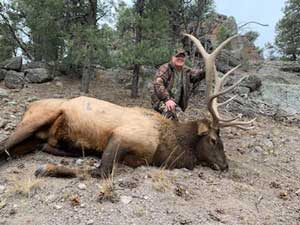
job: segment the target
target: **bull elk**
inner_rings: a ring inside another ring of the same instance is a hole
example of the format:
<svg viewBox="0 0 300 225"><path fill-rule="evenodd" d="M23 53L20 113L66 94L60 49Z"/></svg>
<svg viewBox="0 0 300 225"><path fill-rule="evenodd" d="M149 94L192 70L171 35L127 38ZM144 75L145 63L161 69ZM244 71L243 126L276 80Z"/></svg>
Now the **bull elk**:
<svg viewBox="0 0 300 225"><path fill-rule="evenodd" d="M254 120L244 122L238 117L231 119L225 119L219 115L218 107L233 99L221 103L217 103L217 98L231 90L239 84L241 80L225 90L221 91L225 78L239 67L236 67L222 77L218 77L215 65L215 61L218 54L225 45L236 36L231 37L224 42L210 54L206 52L198 39L189 34L183 34L193 41L204 58L205 64L207 88L207 106L212 118L211 120L205 119L183 123L169 120L154 111L137 107L131 108L123 107L104 101L87 97L79 97L71 99L47 99L34 102L29 106L16 130L0 147L2 156L6 154L10 156L19 156L32 151L42 144L42 150L56 155L67 156L99 155L102 159L100 167L92 171L92 175L101 177L108 176L112 170L115 161L124 163L132 167L143 165L165 166L167 168L185 168L192 169L198 164L205 163L215 169L226 170L228 166L220 134L220 128L232 126L243 129L251 129ZM51 164L47 164L37 169L36 175L53 176L77 176L78 170Z"/></svg>

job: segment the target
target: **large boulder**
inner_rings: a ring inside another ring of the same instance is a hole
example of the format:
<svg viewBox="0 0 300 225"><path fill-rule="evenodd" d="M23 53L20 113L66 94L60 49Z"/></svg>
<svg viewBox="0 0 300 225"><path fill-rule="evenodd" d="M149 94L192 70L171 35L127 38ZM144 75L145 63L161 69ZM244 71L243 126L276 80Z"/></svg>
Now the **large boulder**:
<svg viewBox="0 0 300 225"><path fill-rule="evenodd" d="M16 57L3 61L5 62L0 63L0 67L4 69L17 71L21 71L22 67L22 57L18 56L20 57Z"/></svg>
<svg viewBox="0 0 300 225"><path fill-rule="evenodd" d="M49 72L48 69L44 68L36 68L32 69L28 69L24 71L25 73L26 81L30 83L41 83L51 81L53 78Z"/></svg>
<svg viewBox="0 0 300 225"><path fill-rule="evenodd" d="M268 83L264 83L261 94L264 101L269 103L270 104L278 106L280 110L281 109L287 112L287 114L294 114L299 113L300 109L300 97L299 99L300 93L300 85L294 84L290 84Z"/></svg>
<svg viewBox="0 0 300 225"><path fill-rule="evenodd" d="M25 83L24 74L23 72L18 72L11 70L9 71L8 71L6 75L4 80L5 84L6 87L12 89L19 89L23 88Z"/></svg>

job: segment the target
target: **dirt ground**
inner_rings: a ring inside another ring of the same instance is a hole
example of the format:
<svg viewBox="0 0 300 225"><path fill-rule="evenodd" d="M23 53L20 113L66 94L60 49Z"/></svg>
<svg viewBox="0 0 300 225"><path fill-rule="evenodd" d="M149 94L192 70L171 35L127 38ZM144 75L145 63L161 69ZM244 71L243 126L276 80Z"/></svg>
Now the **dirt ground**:
<svg viewBox="0 0 300 225"><path fill-rule="evenodd" d="M226 128L221 133L230 167L229 171L222 173L200 166L191 171L185 169L165 170L159 168L141 167L134 169L119 165L112 180L101 180L87 177L73 179L43 178L37 179L33 176L36 166L47 162L64 163L75 167L89 165L94 162L94 158L87 158L77 159L52 156L41 152L30 154L17 160L10 161L0 166L0 224L11 225L36 224L40 225L107 224L117 225L142 224L176 224L180 225L193 224L260 224L264 225L283 224L300 225L300 165L299 128L295 125L286 125L275 121L267 117L258 117L255 129L248 131ZM29 102L41 98L56 97L70 97L79 96L79 81L61 78L58 80L42 84L29 84L23 89L19 91L10 90L8 97L0 97L0 141L8 136L13 130ZM140 106L149 107L149 97L145 94L137 99L129 98L130 90L125 89L105 75L98 74L97 79L92 82L90 96L105 100L125 106ZM196 96L192 98L187 115L191 120L203 116L204 109L202 98ZM0 88L5 88L2 81Z"/></svg>

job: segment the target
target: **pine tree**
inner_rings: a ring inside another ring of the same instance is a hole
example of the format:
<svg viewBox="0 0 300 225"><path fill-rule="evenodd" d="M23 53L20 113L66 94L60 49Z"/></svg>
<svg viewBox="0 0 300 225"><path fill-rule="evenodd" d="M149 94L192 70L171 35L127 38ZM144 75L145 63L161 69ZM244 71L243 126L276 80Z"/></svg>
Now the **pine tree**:
<svg viewBox="0 0 300 225"><path fill-rule="evenodd" d="M275 43L278 48L283 55L288 57L292 57L290 58L295 61L300 54L300 0L287 0L287 1L283 10L284 14L283 18L277 23L276 27L276 31L277 33Z"/></svg>

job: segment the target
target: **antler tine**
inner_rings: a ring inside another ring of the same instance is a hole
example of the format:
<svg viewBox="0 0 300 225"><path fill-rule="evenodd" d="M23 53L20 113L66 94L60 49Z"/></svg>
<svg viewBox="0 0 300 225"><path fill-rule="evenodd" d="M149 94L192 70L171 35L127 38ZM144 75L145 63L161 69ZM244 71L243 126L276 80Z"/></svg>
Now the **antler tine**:
<svg viewBox="0 0 300 225"><path fill-rule="evenodd" d="M218 103L218 106L226 105L226 104L236 98L238 95L235 95L225 101L221 103Z"/></svg>
<svg viewBox="0 0 300 225"><path fill-rule="evenodd" d="M209 101L211 102L216 98L219 96L224 94L230 91L240 84L246 77L247 79L247 76L242 77L238 82L237 82L225 90L224 90L220 92L218 92L213 95L209 97Z"/></svg>
<svg viewBox="0 0 300 225"><path fill-rule="evenodd" d="M246 125L252 125L253 123L256 119L255 117L254 119L253 119L249 121L241 121L235 122L221 123L220 126L222 127L226 127L233 126L241 128L242 127L247 129L248 128L250 127ZM252 127L254 126L249 126Z"/></svg>
<svg viewBox="0 0 300 225"><path fill-rule="evenodd" d="M194 42L194 43L200 52L204 59L205 61L209 56L209 55L206 51L201 43L197 38L190 34L184 33L181 34L188 37Z"/></svg>
<svg viewBox="0 0 300 225"><path fill-rule="evenodd" d="M239 65L233 68L226 73L221 79L222 82L224 82L226 78L241 66L241 64L239 64Z"/></svg>

